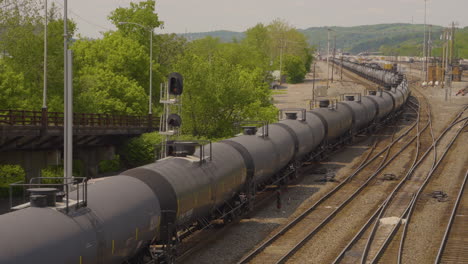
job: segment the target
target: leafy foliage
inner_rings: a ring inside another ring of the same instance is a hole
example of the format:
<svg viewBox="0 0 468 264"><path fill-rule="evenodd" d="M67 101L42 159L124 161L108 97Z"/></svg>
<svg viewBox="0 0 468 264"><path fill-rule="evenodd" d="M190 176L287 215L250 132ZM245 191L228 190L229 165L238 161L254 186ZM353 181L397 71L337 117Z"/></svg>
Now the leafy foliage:
<svg viewBox="0 0 468 264"><path fill-rule="evenodd" d="M46 178L59 178L64 177L64 170L63 166L50 166L46 168L41 170L41 177ZM63 179L41 179L42 184L43 183L50 184L59 184L63 183Z"/></svg>
<svg viewBox="0 0 468 264"><path fill-rule="evenodd" d="M273 120L276 115L275 109L268 100L270 91L263 81L263 74L259 68L253 71L244 69L240 65L231 64L224 58L220 56L214 56L208 60L194 54L190 54L180 59L175 67L185 78L185 89L183 97L184 102L183 115L184 124L183 129L188 133L196 136L221 137L233 134L233 123L242 120Z"/></svg>
<svg viewBox="0 0 468 264"><path fill-rule="evenodd" d="M113 159L109 160L104 160L100 162L98 166L99 172L100 173L116 172L117 171L121 168L121 164L120 157L119 155L115 155L115 156Z"/></svg>
<svg viewBox="0 0 468 264"><path fill-rule="evenodd" d="M468 26L464 28L456 31L455 38L455 55L459 58L461 58L468 59Z"/></svg>
<svg viewBox="0 0 468 264"><path fill-rule="evenodd" d="M155 0L148 0L130 4L128 8L117 8L107 17L117 27L117 31L104 32L101 39L88 39L80 37L69 43L74 53L74 112L85 112L130 115L145 115L148 111L150 49L153 51L152 69L153 101L158 101L160 83L164 82L168 73L178 71L184 76L183 113L183 138L215 139L229 137L233 134L233 123L244 120L256 120L275 121L278 112L271 102L271 92L269 88L273 71L282 68L292 82L300 82L310 67L313 51L307 42L306 37L284 21L275 20L268 25L259 24L247 31L244 38L226 44L217 38L209 37L190 42L178 35L153 35L153 31L164 24L155 12ZM27 8L0 12L0 26L7 29L0 32L0 48L7 54L0 59L0 104L9 108L40 109L42 101L43 65L43 20L38 12L41 8L34 0L24 0ZM63 107L63 21L57 16L56 7L51 7L48 28L48 68L48 111L61 111ZM100 169L104 171L115 169L121 166L134 167L154 161L162 137L155 132L131 140L124 145L120 152L121 165L117 160L102 163ZM44 175L63 175L61 166L43 170ZM69 20L69 35L73 35L77 25ZM156 103L152 109L156 114L160 108ZM11 0L19 5L23 0ZM150 38L154 44L150 48Z"/></svg>
<svg viewBox="0 0 468 264"><path fill-rule="evenodd" d="M336 34L336 48L342 50L353 53L382 51L385 55L420 56L422 53L422 47L424 32L424 25L418 24L393 23L387 24L368 25L348 27L330 27ZM327 53L327 31L328 27L312 27L305 29L297 30L306 36L309 43L319 48L322 54ZM190 38L196 39L208 36L219 36L224 41L228 42L234 39L243 39L247 37L249 31L243 32L216 31L214 32L207 32L182 34ZM467 44L463 44L463 38L468 33L466 29L457 31L457 43L460 39L460 47L458 48L460 56L468 58L468 51L466 51ZM435 46L440 45L439 37L443 29L441 26L432 26L432 34ZM333 43L334 34L333 32L329 35ZM331 50L334 50L332 45Z"/></svg>
<svg viewBox="0 0 468 264"><path fill-rule="evenodd" d="M25 179L25 172L23 168L21 166L17 165L0 165L0 197L8 197L9 193L9 188L10 184L17 182L24 181Z"/></svg>
<svg viewBox="0 0 468 264"><path fill-rule="evenodd" d="M3 53L0 57L0 65L7 65L7 69L12 72L17 76L22 76L15 79L15 85L8 84L12 90L13 87L27 99L27 104L22 100L13 100L8 106L12 108L22 108L26 110L35 110L40 109L42 104L43 70L43 52L44 48L43 37L43 21L38 12L40 7L33 0L12 0L10 3L10 9L7 8L0 11L0 49ZM60 111L63 107L63 21L57 16L56 8L53 4L49 12L48 35L48 65L49 69L48 74L48 87L49 109L53 111ZM70 36L74 33L76 26L73 21L69 21L68 26ZM1 76L0 83L2 83L5 77ZM11 79L11 74L5 79Z"/></svg>
<svg viewBox="0 0 468 264"><path fill-rule="evenodd" d="M299 56L289 55L285 57L285 71L287 74L288 82L293 83L299 83L303 81L304 79L305 74L307 73L304 66L304 63Z"/></svg>
<svg viewBox="0 0 468 264"><path fill-rule="evenodd" d="M146 100L144 89L135 82L122 75L118 75L112 71L100 68L91 67L83 69L80 75L75 81L77 84L78 89L76 90L75 103L78 108L85 112L114 114L131 115L142 115L147 111Z"/></svg>
<svg viewBox="0 0 468 264"><path fill-rule="evenodd" d="M0 61L0 104L2 108L7 109L12 109L16 108L23 109L27 107L28 102L27 91L24 86L24 77L22 73L16 73L11 67L1 60Z"/></svg>
<svg viewBox="0 0 468 264"><path fill-rule="evenodd" d="M127 167L135 167L150 163L154 161L156 156L156 152L160 149L156 146L162 144L162 136L157 133L147 133L139 137L133 138L126 142L120 150L120 156L124 166Z"/></svg>

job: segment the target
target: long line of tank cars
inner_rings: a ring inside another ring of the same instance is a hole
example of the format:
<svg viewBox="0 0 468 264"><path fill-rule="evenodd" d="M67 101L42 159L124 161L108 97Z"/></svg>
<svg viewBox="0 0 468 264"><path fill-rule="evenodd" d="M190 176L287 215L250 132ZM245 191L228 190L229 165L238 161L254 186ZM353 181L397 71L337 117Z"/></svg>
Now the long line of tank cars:
<svg viewBox="0 0 468 264"><path fill-rule="evenodd" d="M204 226L211 220L221 217L226 219L250 207L256 190L289 174L302 162L348 141L353 137L389 120L398 113L410 94L406 80L396 73L373 69L356 64L345 62L345 67L384 85L385 89L362 96L347 96L343 102L320 102L320 107L309 111L285 111L287 118L275 123L258 128L250 128L242 135L198 148L196 152L186 153L183 142L176 150L176 154L147 165L128 170L116 176L92 180L87 183L87 204L67 211L53 203L48 206L31 202L30 206L0 216L0 264L57 263L78 263L83 264L137 262L149 257L158 263L171 262L176 247L180 240L179 236L184 231ZM78 202L71 200L79 189L70 193L68 200L72 204ZM211 147L211 151L200 151Z"/></svg>

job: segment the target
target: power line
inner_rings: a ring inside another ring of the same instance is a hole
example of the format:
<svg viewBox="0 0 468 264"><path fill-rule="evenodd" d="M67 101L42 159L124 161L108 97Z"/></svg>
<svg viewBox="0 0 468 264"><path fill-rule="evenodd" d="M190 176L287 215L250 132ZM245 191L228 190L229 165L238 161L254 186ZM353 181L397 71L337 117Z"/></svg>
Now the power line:
<svg viewBox="0 0 468 264"><path fill-rule="evenodd" d="M82 17L72 10L73 9L68 8L68 12L72 14L73 16L79 20L80 20L88 24L99 28L104 30L111 31L112 29L106 27L101 25L99 25L86 19ZM55 3L62 7L64 6L59 2L61 1L52 1Z"/></svg>

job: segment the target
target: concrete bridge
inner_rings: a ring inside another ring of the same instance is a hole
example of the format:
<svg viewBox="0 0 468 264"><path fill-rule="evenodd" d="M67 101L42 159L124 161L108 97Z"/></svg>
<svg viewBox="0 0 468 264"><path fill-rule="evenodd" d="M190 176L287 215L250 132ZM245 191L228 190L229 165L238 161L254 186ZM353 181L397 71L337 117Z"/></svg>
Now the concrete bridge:
<svg viewBox="0 0 468 264"><path fill-rule="evenodd" d="M28 178L40 176L40 170L50 165L57 165L61 164L63 153L64 114L60 112L12 110L0 110L0 164L17 164L22 166L25 170ZM157 130L159 126L159 118L150 115L142 116L127 116L107 114L75 113L73 121L74 158L82 161L86 171L84 176L92 177L97 174L97 166L100 161L113 158L115 152L115 148L126 139Z"/></svg>

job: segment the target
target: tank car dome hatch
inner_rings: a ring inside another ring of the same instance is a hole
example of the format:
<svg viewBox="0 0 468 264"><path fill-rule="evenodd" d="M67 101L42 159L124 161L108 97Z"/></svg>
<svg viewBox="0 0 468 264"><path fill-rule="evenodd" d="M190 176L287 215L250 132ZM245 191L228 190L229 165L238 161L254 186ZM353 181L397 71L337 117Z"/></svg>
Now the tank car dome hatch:
<svg viewBox="0 0 468 264"><path fill-rule="evenodd" d="M373 90L371 91L369 91L369 95L377 95L377 91Z"/></svg>
<svg viewBox="0 0 468 264"><path fill-rule="evenodd" d="M30 206L38 208L47 207L47 196L45 195L30 195Z"/></svg>
<svg viewBox="0 0 468 264"><path fill-rule="evenodd" d="M353 96L345 96L345 100L348 101L355 101L355 97Z"/></svg>
<svg viewBox="0 0 468 264"><path fill-rule="evenodd" d="M26 190L31 193L30 198L30 205L33 207L38 207L55 206L56 204L56 194L59 190L55 188L31 188Z"/></svg>
<svg viewBox="0 0 468 264"><path fill-rule="evenodd" d="M172 127L180 127L182 123L182 118L177 114L171 114L168 116L167 123L168 125Z"/></svg>
<svg viewBox="0 0 468 264"><path fill-rule="evenodd" d="M258 129L256 126L242 126L244 136L245 135L255 135L257 133Z"/></svg>
<svg viewBox="0 0 468 264"><path fill-rule="evenodd" d="M325 108L329 106L330 105L330 101L328 100L320 100L319 103L319 107L321 108Z"/></svg>
<svg viewBox="0 0 468 264"><path fill-rule="evenodd" d="M286 114L285 112L286 119L295 120L297 120L297 113L293 112L287 112Z"/></svg>
<svg viewBox="0 0 468 264"><path fill-rule="evenodd" d="M182 75L176 72L172 72L174 73L170 73L168 79L169 93L173 95L181 95L183 91L183 79Z"/></svg>
<svg viewBox="0 0 468 264"><path fill-rule="evenodd" d="M194 154L196 150L196 146L199 144L197 142L187 141L167 141L166 144L167 145L166 152L167 156L182 157L190 156Z"/></svg>

